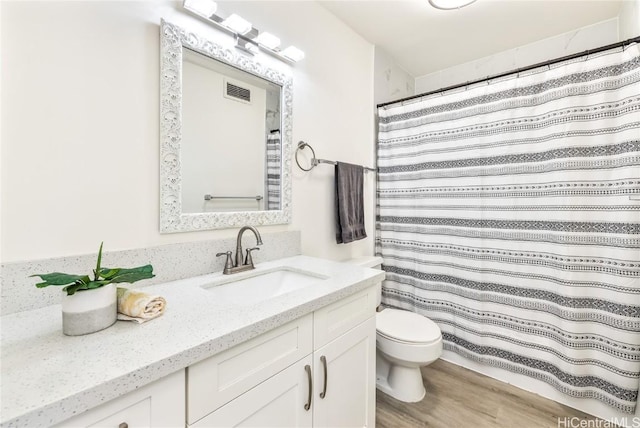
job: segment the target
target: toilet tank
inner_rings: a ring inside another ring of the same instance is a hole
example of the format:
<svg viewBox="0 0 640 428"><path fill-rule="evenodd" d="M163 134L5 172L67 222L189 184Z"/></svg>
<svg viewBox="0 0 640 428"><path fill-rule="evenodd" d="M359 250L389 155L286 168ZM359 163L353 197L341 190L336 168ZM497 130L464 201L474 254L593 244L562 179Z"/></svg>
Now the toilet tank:
<svg viewBox="0 0 640 428"><path fill-rule="evenodd" d="M345 261L347 263L354 264L362 267L366 267L380 270L383 262L383 258L376 256L361 256L363 257L358 257L350 259Z"/></svg>
<svg viewBox="0 0 640 428"><path fill-rule="evenodd" d="M371 268L380 270L382 266L383 260L381 257L375 256L365 256L361 257L353 258L343 262L353 264L363 267L367 268ZM378 291L376 299L376 306L380 306L381 302L381 282L378 286Z"/></svg>

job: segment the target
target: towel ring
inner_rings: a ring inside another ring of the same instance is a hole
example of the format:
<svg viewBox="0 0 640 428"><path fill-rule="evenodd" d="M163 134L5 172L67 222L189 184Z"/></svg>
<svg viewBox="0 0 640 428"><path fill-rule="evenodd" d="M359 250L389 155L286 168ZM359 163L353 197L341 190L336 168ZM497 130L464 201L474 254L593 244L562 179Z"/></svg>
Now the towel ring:
<svg viewBox="0 0 640 428"><path fill-rule="evenodd" d="M303 141L299 141L298 146L295 153L295 160L299 168L304 171L309 171L313 169L317 164L314 162L316 158L314 149L308 144ZM303 149L308 147L311 151L313 156L310 168L307 169L302 167L298 159L298 152Z"/></svg>

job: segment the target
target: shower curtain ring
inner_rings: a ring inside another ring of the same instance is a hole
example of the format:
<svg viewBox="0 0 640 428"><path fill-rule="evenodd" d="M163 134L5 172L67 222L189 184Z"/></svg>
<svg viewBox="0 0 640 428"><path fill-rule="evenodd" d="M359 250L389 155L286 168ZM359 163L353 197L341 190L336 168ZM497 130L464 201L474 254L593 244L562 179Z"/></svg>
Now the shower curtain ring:
<svg viewBox="0 0 640 428"><path fill-rule="evenodd" d="M315 153L314 149L308 144L303 141L299 141L298 146L295 153L295 159L296 163L301 170L305 171L309 171L311 170L317 165ZM311 164L310 168L307 169L302 167L298 159L298 152L308 147L311 150L312 154Z"/></svg>

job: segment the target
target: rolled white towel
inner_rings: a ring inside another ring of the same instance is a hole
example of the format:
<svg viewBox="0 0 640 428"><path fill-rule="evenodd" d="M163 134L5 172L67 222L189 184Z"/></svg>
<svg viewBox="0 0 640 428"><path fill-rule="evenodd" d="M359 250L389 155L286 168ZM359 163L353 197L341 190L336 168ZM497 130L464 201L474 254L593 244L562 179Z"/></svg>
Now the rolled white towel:
<svg viewBox="0 0 640 428"><path fill-rule="evenodd" d="M124 320L133 321L138 323L142 323L155 318L163 314L166 306L166 301L163 297L149 294L136 290L132 290L124 288L117 288L118 302L118 320Z"/></svg>

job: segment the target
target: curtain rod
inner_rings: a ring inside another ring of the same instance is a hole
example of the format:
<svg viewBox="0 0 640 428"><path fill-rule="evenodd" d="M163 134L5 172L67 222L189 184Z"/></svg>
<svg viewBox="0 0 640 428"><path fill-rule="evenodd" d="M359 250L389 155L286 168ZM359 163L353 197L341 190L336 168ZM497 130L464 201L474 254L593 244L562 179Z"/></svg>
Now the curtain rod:
<svg viewBox="0 0 640 428"><path fill-rule="evenodd" d="M594 49L588 50L578 53L565 56L539 63L512 70L506 72L467 82L446 87L440 89L418 94L393 101L377 104L377 108L385 107L394 104L401 103L405 101L416 99L443 92L495 79L541 67L593 54L635 43L640 43L640 35L623 41L607 45Z"/></svg>

